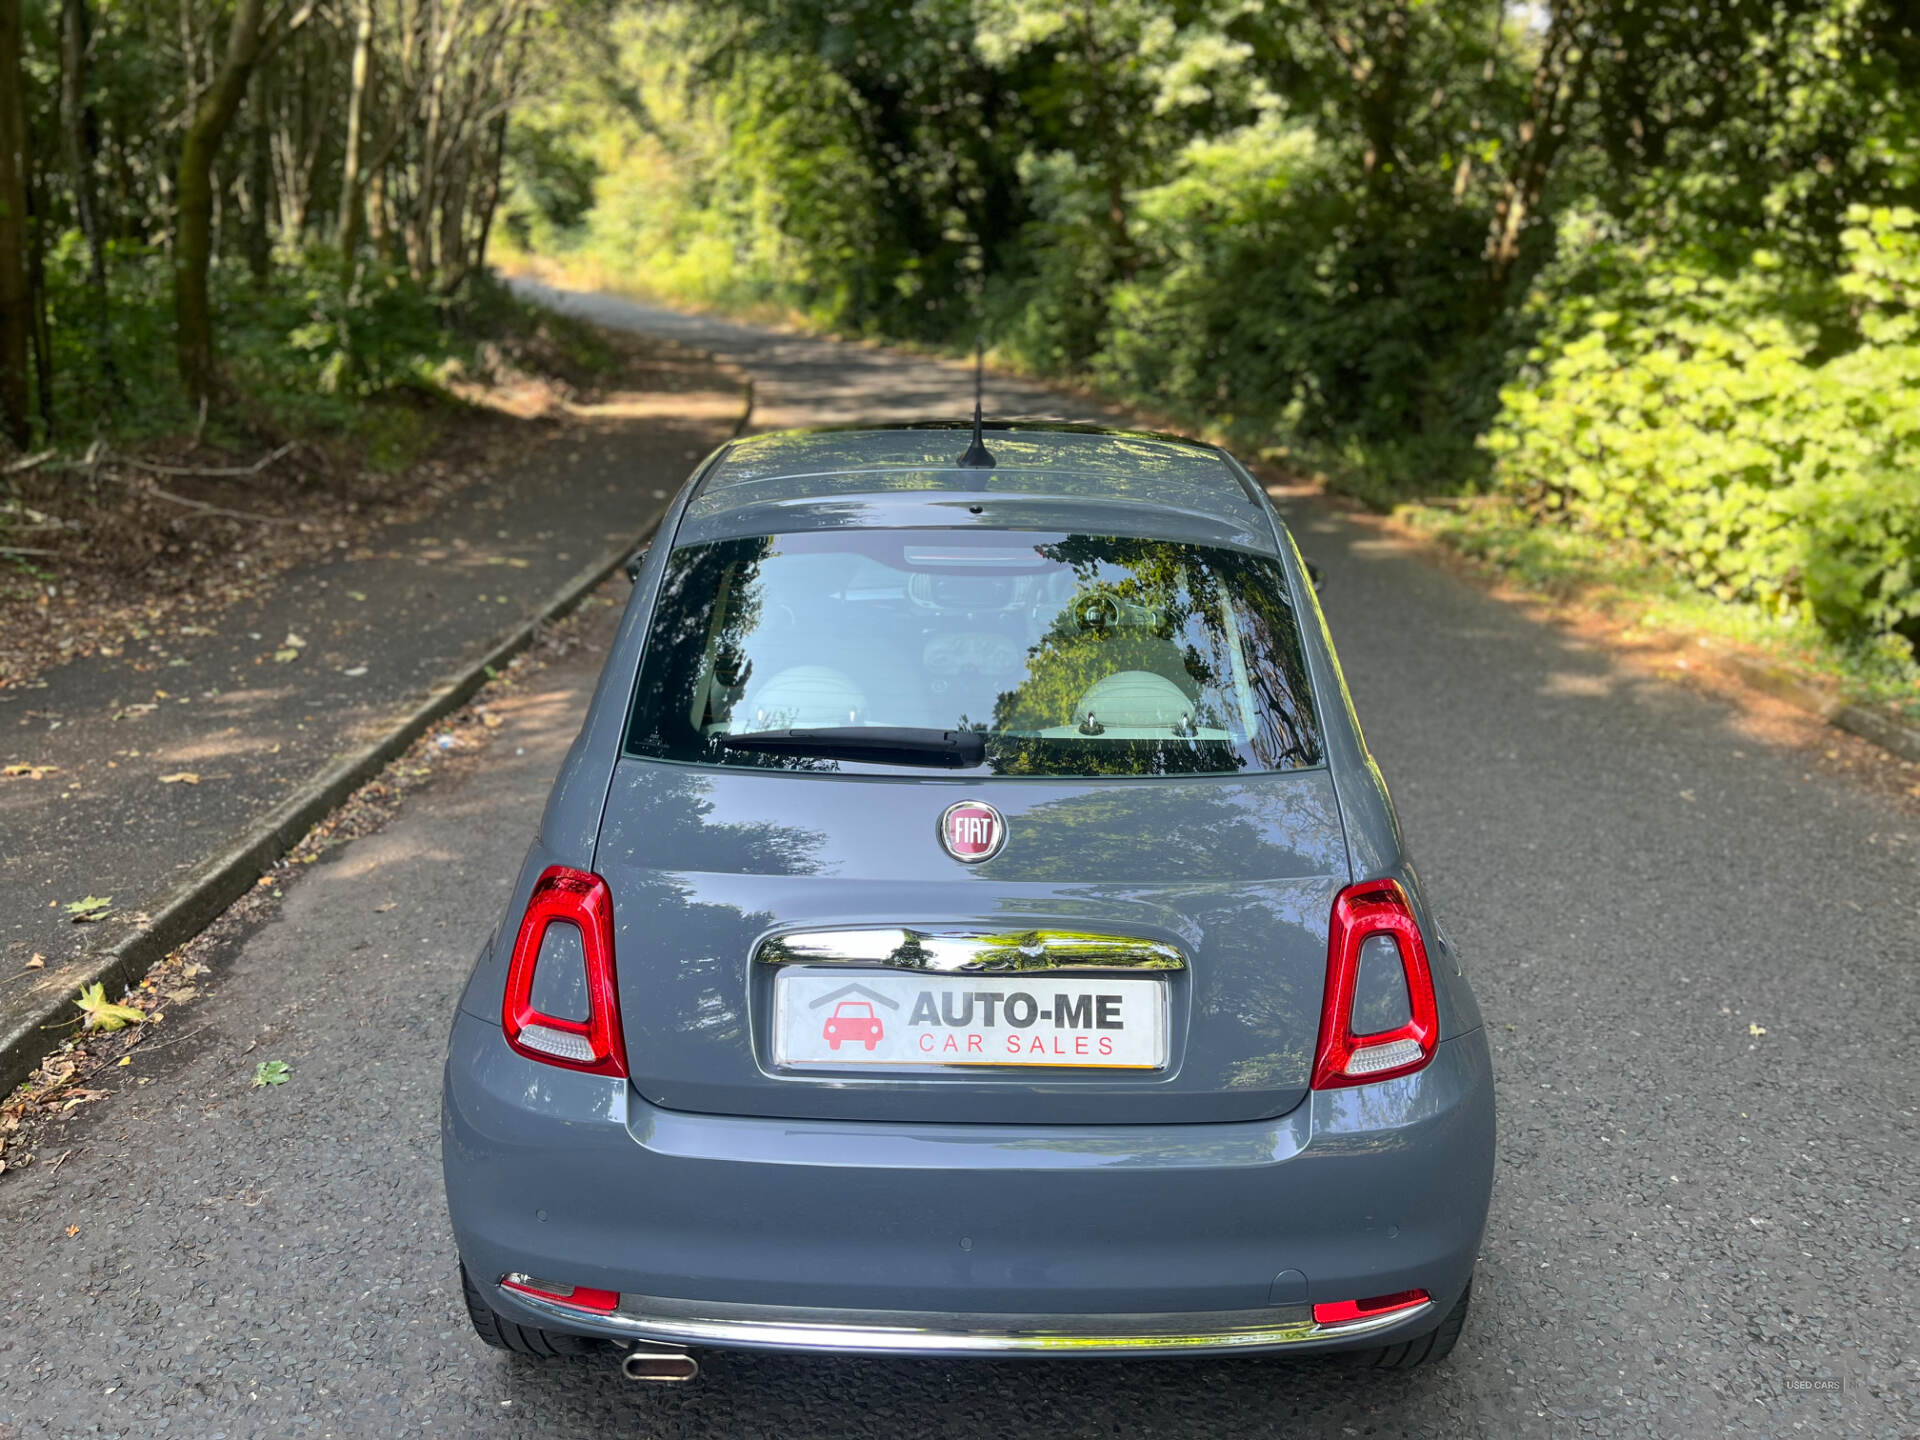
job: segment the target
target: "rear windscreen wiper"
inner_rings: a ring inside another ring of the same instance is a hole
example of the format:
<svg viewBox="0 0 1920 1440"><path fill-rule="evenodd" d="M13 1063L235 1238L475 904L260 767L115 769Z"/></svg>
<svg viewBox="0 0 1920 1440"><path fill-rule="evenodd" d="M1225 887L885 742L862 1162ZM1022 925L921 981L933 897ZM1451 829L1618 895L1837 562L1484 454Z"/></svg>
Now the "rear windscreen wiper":
<svg viewBox="0 0 1920 1440"><path fill-rule="evenodd" d="M986 755L984 736L974 731L905 727L842 727L772 729L719 736L719 744L728 749L842 759L872 763L964 769L983 765Z"/></svg>

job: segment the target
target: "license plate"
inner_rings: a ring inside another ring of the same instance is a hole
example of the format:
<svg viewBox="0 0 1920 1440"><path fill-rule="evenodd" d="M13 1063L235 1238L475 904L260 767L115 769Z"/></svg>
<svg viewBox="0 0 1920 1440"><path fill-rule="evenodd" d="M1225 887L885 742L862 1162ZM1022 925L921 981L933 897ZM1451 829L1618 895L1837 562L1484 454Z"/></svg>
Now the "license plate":
<svg viewBox="0 0 1920 1440"><path fill-rule="evenodd" d="M781 1066L870 1067L922 1067L930 1065L1160 1069L1167 1063L1166 985L1159 979L1026 975L942 975L919 972L787 969L775 978L774 1061Z"/></svg>

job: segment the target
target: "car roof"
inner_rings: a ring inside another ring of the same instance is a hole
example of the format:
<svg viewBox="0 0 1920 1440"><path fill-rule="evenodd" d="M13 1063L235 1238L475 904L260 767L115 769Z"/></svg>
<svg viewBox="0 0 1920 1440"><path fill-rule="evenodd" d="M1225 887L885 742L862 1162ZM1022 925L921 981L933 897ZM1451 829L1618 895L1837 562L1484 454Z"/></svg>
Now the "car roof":
<svg viewBox="0 0 1920 1440"><path fill-rule="evenodd" d="M1081 425L996 423L985 426L985 444L996 461L992 469L959 466L971 426L943 423L885 427L794 430L743 437L725 446L699 476L676 535L677 543L816 529L978 526L1134 535L1228 545L1272 554L1275 543L1270 515L1257 493L1219 448L1174 436Z"/></svg>

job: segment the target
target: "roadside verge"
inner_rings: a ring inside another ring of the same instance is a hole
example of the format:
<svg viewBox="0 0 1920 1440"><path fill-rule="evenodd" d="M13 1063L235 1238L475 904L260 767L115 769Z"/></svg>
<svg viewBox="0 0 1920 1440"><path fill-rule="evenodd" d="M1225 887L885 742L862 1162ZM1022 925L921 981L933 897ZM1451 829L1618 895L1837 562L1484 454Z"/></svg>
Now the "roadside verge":
<svg viewBox="0 0 1920 1440"><path fill-rule="evenodd" d="M617 541L541 601L522 619L427 687L346 753L335 756L203 859L147 906L133 927L108 946L6 978L31 984L0 987L0 1097L29 1075L77 1014L72 1003L81 989L101 982L111 996L197 933L248 890L264 872L296 845L305 833L440 719L470 698L496 670L531 644L542 628L567 614L620 566L657 526L658 511L646 524ZM739 435L749 422L752 405L751 386L734 371L742 402L730 434Z"/></svg>

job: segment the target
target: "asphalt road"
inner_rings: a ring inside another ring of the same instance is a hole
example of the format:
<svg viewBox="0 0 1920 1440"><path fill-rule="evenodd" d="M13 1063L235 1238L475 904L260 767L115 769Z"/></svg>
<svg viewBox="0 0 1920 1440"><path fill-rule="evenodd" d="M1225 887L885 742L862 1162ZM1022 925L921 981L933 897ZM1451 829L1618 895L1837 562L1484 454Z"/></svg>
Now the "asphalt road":
<svg viewBox="0 0 1920 1440"><path fill-rule="evenodd" d="M611 405L574 420L528 457L465 463L466 483L418 521L393 524L276 576L222 610L57 667L34 683L0 691L0 762L54 767L41 781L0 781L0 974L19 978L0 988L0 1035L35 1020L92 974L93 954L109 949L206 859L217 854L333 759L377 734L585 569L642 531L701 456L727 437L742 405L737 386L726 375L692 360L682 373L699 391L621 396L630 415ZM103 923L75 928L61 906L89 895L111 898L114 908ZM25 975L20 968L34 952L48 957L45 970Z"/></svg>
<svg viewBox="0 0 1920 1440"><path fill-rule="evenodd" d="M71 1126L67 1162L0 1181L0 1435L345 1435L920 1436L1875 1435L1920 1434L1913 1037L1920 1034L1920 822L1752 736L1715 702L1649 681L1304 501L1292 515L1304 547L1327 571L1325 598L1359 707L1442 915L1466 954L1492 1033L1500 1100L1500 1163L1473 1321L1446 1367L1383 1380L1309 1362L951 1363L720 1356L686 1389L629 1386L607 1361L520 1365L479 1347L460 1313L438 1183L437 1071L458 985L496 914L594 674L591 646L556 663L512 704L491 748L291 887L276 919L236 945L209 997L175 1018L202 1033L137 1061L123 1092ZM839 375L833 409L958 408L966 378L952 369L621 304L602 316L671 331L752 368L782 412L801 410L809 384ZM287 1086L251 1092L246 1080L261 1057L293 1065Z"/></svg>

